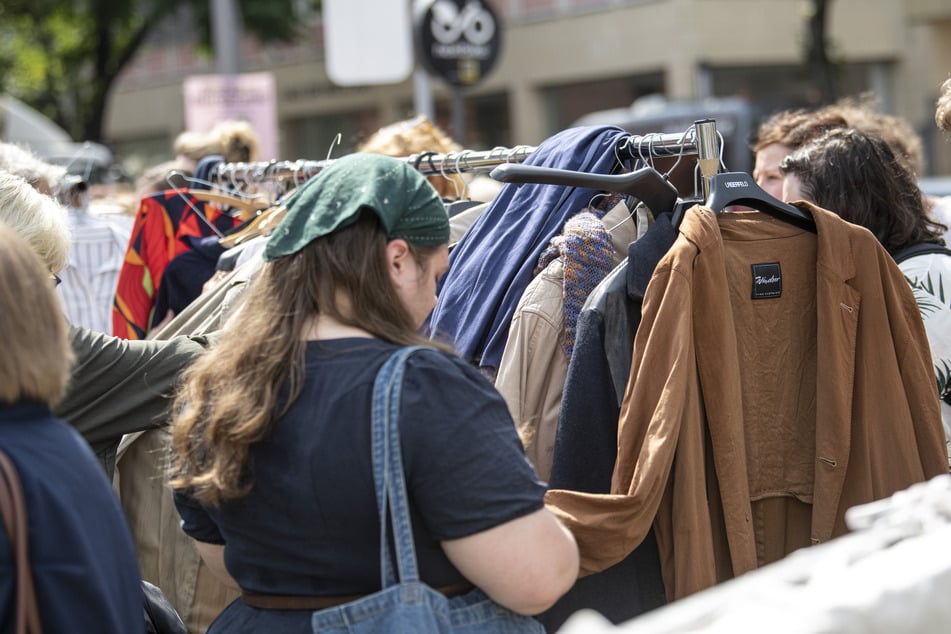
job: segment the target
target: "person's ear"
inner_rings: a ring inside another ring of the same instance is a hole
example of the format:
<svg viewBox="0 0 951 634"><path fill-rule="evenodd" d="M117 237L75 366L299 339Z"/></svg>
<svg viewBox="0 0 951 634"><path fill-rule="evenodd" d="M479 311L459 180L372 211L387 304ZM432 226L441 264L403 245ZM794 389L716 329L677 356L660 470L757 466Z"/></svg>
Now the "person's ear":
<svg viewBox="0 0 951 634"><path fill-rule="evenodd" d="M391 279L396 288L402 288L405 283L412 268L410 264L412 260L412 255L408 245L404 239L395 239L388 242L386 246L386 256L387 264Z"/></svg>

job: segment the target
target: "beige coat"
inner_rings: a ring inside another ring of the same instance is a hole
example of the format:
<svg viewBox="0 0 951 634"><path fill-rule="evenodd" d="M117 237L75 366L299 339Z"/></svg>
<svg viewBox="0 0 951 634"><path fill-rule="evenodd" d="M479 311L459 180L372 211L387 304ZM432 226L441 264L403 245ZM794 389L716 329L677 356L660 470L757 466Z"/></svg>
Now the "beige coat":
<svg viewBox="0 0 951 634"><path fill-rule="evenodd" d="M668 599L680 598L757 567L805 544L823 542L847 531L843 516L848 507L877 499L947 471L947 458L927 338L912 293L900 270L869 232L812 205L804 205L817 222L815 235L754 211L719 214L697 206L686 212L676 243L656 268L645 296L642 321L635 338L632 369L619 420L618 453L610 496L551 490L545 502L573 531L582 553L582 574L591 574L618 562L639 544L652 522L655 528ZM774 299L751 299L751 263L779 262L782 268L782 296Z"/></svg>
<svg viewBox="0 0 951 634"><path fill-rule="evenodd" d="M535 468L540 480L547 481L550 477L561 402L569 361L563 350L565 332L564 317L564 268L561 259L555 259L530 282L517 304L494 384L505 400L525 447L526 455ZM624 202L618 204L603 217L602 222L610 232L614 249L614 265L618 264L626 257L629 244L638 238L639 224L647 225L647 212L639 212L637 224Z"/></svg>

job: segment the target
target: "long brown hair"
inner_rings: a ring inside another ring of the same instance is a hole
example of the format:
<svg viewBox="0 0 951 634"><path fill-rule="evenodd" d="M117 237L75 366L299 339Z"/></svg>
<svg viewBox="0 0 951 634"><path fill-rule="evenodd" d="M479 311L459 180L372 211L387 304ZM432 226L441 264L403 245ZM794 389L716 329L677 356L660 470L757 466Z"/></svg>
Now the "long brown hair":
<svg viewBox="0 0 951 634"><path fill-rule="evenodd" d="M914 175L905 161L899 159L885 140L878 136L851 129L836 129L807 143L784 159L781 165L782 172L795 174L800 178L802 194L817 205L833 212L849 222L863 226L870 230L889 253L893 254L905 247L924 242L944 243L941 235L946 228L930 219L925 212L921 193Z"/></svg>
<svg viewBox="0 0 951 634"><path fill-rule="evenodd" d="M420 334L392 285L385 255L387 238L376 214L366 209L354 224L313 241L296 253L267 263L249 288L236 318L229 319L218 342L187 370L176 404L172 434L171 487L186 488L200 502L214 504L245 495L252 486L247 462L250 445L265 438L275 420L287 410L301 392L306 344L302 334L318 313L366 331L383 340L402 345L420 344L443 348ZM439 247L409 247L415 261L423 270ZM278 400L285 382L289 387L287 400L279 411ZM337 302L338 292L348 299L349 307L343 312Z"/></svg>

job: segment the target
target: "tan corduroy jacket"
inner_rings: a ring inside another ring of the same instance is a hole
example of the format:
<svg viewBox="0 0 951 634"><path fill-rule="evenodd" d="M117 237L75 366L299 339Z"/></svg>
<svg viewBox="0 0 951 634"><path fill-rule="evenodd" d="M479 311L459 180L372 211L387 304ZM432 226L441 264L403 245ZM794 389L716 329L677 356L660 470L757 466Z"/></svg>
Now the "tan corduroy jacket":
<svg viewBox="0 0 951 634"><path fill-rule="evenodd" d="M535 468L540 480L546 481L550 478L560 408L569 361L563 350L564 333L564 268L561 259L555 259L529 283L516 308L496 377L495 386L505 400L525 447L526 455ZM627 205L621 202L605 215L602 221L611 234L615 266L626 257L629 244L637 239L639 230ZM648 219L645 211L638 214L638 222L646 226Z"/></svg>
<svg viewBox="0 0 951 634"><path fill-rule="evenodd" d="M821 542L846 532L843 513L851 506L881 498L947 470L947 458L927 338L911 290L897 266L869 232L814 206L798 203L816 219L816 235L757 212L714 213L699 206L687 211L676 243L656 268L645 296L642 321L635 337L632 369L619 420L618 453L610 496L551 489L545 502L573 531L582 553L582 575L602 570L626 557L654 524L668 598L680 598L752 569L802 545ZM753 300L751 264L778 263L782 270L781 295Z"/></svg>

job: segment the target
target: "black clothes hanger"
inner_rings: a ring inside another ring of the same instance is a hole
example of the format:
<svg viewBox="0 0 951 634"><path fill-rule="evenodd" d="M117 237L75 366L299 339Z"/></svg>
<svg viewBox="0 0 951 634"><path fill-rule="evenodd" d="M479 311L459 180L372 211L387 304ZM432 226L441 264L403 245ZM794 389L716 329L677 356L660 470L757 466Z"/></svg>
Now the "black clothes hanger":
<svg viewBox="0 0 951 634"><path fill-rule="evenodd" d="M686 210L698 204L704 205L705 203L703 199L697 198L691 198L689 199L678 199L671 211L671 223L674 228L678 228L682 220Z"/></svg>
<svg viewBox="0 0 951 634"><path fill-rule="evenodd" d="M445 205L447 213L450 218L478 205L483 204L483 202L469 199L464 200L458 200L446 202Z"/></svg>
<svg viewBox="0 0 951 634"><path fill-rule="evenodd" d="M710 178L710 192L704 205L713 211L718 213L728 206L735 205L747 206L763 212L784 221L815 233L816 229L815 222L810 214L794 206L779 200L764 191L753 179L750 175L742 172L724 172L715 174Z"/></svg>
<svg viewBox="0 0 951 634"><path fill-rule="evenodd" d="M655 214L670 210L677 200L678 191L661 173L651 167L644 167L629 173L606 175L536 166L507 163L495 167L490 174L493 179L508 183L536 183L586 187L616 193L632 195L644 203Z"/></svg>

